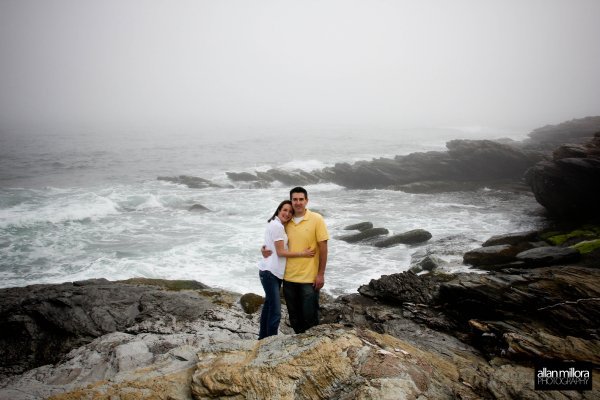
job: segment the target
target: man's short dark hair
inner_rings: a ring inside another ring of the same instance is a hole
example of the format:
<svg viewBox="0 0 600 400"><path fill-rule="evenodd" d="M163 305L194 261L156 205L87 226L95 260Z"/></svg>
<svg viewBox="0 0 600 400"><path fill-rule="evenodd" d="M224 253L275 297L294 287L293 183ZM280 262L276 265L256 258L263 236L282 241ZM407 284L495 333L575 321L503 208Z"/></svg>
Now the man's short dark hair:
<svg viewBox="0 0 600 400"><path fill-rule="evenodd" d="M293 193L303 193L306 199L308 199L308 194L306 190L302 187L294 187L294 188L290 190L290 201L292 198Z"/></svg>

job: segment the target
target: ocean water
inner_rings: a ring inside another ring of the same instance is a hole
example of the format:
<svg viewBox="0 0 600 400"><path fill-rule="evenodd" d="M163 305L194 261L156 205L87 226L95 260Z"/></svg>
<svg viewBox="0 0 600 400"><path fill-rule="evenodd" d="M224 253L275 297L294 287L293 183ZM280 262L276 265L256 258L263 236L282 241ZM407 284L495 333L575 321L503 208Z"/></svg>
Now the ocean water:
<svg viewBox="0 0 600 400"><path fill-rule="evenodd" d="M98 278L114 280L138 277L197 280L209 285L239 292L262 293L256 265L266 222L279 202L288 196L289 187L276 182L268 188L255 189L246 183L234 183L227 180L226 172L263 171L272 168L312 170L335 164L444 148L445 140L462 137L481 138L480 131L453 129L387 132L376 135L328 132L310 135L299 132L253 134L252 138L213 134L55 134L1 135L0 140L0 288ZM541 225L540 207L531 195L484 189L479 191L436 194L411 194L387 190L351 190L332 184L308 185L310 208L323 214L331 234L325 290L334 295L355 292L359 286L383 275L408 270L413 255L431 252L449 263L444 267L455 271L468 269L462 262L462 254L493 235L536 228ZM346 243L336 238L348 233L343 227L363 220L396 233L418 228L429 230L434 238L420 246L399 246L381 249L366 245ZM157 180L158 176L196 175L227 187L199 189ZM188 211L195 203L208 207L208 212Z"/></svg>

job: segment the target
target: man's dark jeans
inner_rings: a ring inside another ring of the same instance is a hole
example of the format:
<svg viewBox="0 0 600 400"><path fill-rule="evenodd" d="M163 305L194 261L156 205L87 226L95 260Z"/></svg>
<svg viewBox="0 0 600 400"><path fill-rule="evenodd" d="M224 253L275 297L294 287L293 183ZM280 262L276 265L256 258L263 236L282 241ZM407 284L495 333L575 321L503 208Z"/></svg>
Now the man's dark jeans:
<svg viewBox="0 0 600 400"><path fill-rule="evenodd" d="M318 311L319 307L319 291L315 290L312 283L298 283L283 281L283 287L284 295L291 325L295 333L302 333L311 327L318 325L319 321Z"/></svg>
<svg viewBox="0 0 600 400"><path fill-rule="evenodd" d="M281 317L281 307L280 290L282 280L278 278L269 271L259 271L260 280L265 292L265 302L263 305L261 313L260 322L259 339L274 335L277 335Z"/></svg>

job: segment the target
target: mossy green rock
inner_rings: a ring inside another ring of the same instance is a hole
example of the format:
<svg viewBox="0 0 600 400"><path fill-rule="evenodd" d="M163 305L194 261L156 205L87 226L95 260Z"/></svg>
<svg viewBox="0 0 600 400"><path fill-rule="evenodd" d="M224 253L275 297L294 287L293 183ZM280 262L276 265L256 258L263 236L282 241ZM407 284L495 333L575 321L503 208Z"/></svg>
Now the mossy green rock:
<svg viewBox="0 0 600 400"><path fill-rule="evenodd" d="M564 244L574 239L582 239L578 241L596 239L600 239L600 227L593 225L585 225L577 229L572 231L564 232L548 232L542 236L545 240L554 245L559 246Z"/></svg>
<svg viewBox="0 0 600 400"><path fill-rule="evenodd" d="M585 241L575 244L577 245L571 246L571 247L579 251L580 254L588 254L597 250L600 249L600 239L594 239L596 240Z"/></svg>

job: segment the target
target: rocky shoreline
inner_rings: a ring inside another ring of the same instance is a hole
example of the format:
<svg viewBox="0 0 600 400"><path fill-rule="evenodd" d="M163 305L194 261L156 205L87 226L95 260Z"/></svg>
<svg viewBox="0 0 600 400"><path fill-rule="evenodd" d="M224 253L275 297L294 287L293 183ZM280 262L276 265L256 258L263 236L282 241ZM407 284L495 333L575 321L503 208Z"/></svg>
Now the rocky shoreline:
<svg viewBox="0 0 600 400"><path fill-rule="evenodd" d="M333 299L323 298L321 325L301 335L294 335L285 323L280 335L257 342L258 310L238 294L212 289L193 281L169 281L140 279L112 282L103 279L53 285L36 285L23 288L2 289L0 346L2 365L0 399L66 399L95 398L119 399L296 398L437 398L492 399L519 398L598 398L600 378L594 373L593 391L573 392L537 392L533 390L533 362L541 360L577 360L600 366L600 270L596 261L593 267L585 265L578 263L480 273L447 274L434 272L420 276L410 272L384 276L360 287L357 293Z"/></svg>
<svg viewBox="0 0 600 400"><path fill-rule="evenodd" d="M358 293L332 298L322 295L322 324L298 336L283 322L280 335L257 341L260 295L243 295L210 288L198 282L137 279L115 282L101 279L59 284L0 289L0 399L207 399L211 398L286 399L508 399L600 399L600 230L598 208L588 197L597 195L600 146L600 132L590 138L588 130L600 121L595 117L540 129L562 146L535 166L515 161L513 156L544 147L531 144L545 135L534 130L530 140L508 150L496 142L476 143L465 141L451 145L476 164L492 153L479 152L473 147L499 150L519 168L500 173L498 167L484 169L486 177L469 182L489 182L489 176L519 180L517 169L531 168L526 177L540 203L548 209L549 227L543 231L513 233L489 239L479 248L465 254L464 262L476 268L470 273L448 274L437 268L435 254L424 256L416 270L383 276L358 288ZM541 360L589 362L594 368L592 391L534 391L534 363ZM360 231L344 238L349 241L372 240L385 246L412 240L427 241L427 231L413 231L381 240L382 229L363 223L347 228ZM366 178L375 167L381 176L391 176L383 168L390 160L377 161L351 166L350 170L364 168ZM567 175L569 183L582 174L576 191L564 192L556 182ZM426 157L443 158L450 171L458 171L456 161L439 154ZM199 187L212 183L197 179Z"/></svg>

